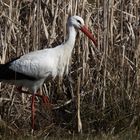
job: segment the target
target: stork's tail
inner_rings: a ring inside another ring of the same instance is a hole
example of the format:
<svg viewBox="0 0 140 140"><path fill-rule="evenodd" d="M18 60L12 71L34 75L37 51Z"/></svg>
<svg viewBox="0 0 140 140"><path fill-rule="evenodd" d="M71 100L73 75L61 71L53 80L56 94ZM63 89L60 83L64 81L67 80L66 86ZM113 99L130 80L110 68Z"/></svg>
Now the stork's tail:
<svg viewBox="0 0 140 140"><path fill-rule="evenodd" d="M4 64L0 64L0 82L1 82L3 78L2 79L3 75L3 70Z"/></svg>

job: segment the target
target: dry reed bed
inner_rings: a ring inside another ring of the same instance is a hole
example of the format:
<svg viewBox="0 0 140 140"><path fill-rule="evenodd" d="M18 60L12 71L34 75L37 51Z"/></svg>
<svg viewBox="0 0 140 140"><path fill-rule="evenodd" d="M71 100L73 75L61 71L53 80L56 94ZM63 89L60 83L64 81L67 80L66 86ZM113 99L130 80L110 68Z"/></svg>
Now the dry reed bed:
<svg viewBox="0 0 140 140"><path fill-rule="evenodd" d="M138 0L134 2L132 1L116 0L108 1L104 0L104 2L98 0L92 5L87 2L87 0L69 0L63 1L59 0L53 1L55 0L24 0L18 1L2 0L0 3L0 62L4 63L13 58L32 51L49 47L53 47L65 40L66 36L66 22L69 15L78 15L84 18L86 24L96 36L98 40L98 49L82 34L79 32L73 53L71 63L70 72L68 76L65 76L63 80L57 79L51 82L46 83L40 91L44 94L48 94L53 103L57 105L69 102L69 104L54 110L49 110L43 107L39 99L37 99L36 123L37 135L49 135L53 134L58 135L63 135L77 132L77 109L76 102L71 101L71 98L80 94L81 102L79 107L81 108L81 115L82 129L84 133L96 134L98 132L105 132L114 134L132 129L136 134L139 130L139 122L140 98L139 94L140 88L140 49L139 24L140 6ZM18 134L19 130L25 134L27 134L30 129L30 97L26 95L18 93L14 90L14 86L2 83L0 93L1 98L0 103L1 130L11 134Z"/></svg>

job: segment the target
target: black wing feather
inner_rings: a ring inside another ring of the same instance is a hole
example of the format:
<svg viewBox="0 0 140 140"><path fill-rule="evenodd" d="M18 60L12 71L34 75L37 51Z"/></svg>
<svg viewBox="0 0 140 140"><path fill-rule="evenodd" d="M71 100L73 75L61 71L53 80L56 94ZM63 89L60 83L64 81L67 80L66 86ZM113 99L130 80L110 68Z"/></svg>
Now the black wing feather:
<svg viewBox="0 0 140 140"><path fill-rule="evenodd" d="M7 80L26 80L24 79L29 80L36 80L36 78L34 77L29 76L15 71L9 68L12 62L20 58L19 56L18 58L16 58L10 61L5 64L0 64L0 81Z"/></svg>

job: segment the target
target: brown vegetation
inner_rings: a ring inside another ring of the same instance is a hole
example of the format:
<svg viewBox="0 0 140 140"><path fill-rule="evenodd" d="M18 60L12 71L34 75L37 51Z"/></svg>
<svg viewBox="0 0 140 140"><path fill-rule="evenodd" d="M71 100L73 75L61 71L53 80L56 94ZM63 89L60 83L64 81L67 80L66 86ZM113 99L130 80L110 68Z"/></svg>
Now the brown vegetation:
<svg viewBox="0 0 140 140"><path fill-rule="evenodd" d="M98 38L98 49L82 34L79 32L72 57L70 71L68 76L65 76L63 80L55 80L47 83L42 87L41 92L48 95L52 103L57 106L52 110L44 107L39 99L36 100L36 104L37 108L36 113L36 135L38 136L42 135L46 137L50 135L61 136L77 133L77 102L72 100L80 94L79 99L82 101L77 100L80 105L80 116L83 133L95 135L99 133L116 134L131 130L137 134L140 128L140 35L139 37L140 31L139 23L140 7L139 0L134 1L130 0L126 1L122 0L119 1L115 0L104 1L96 0L94 3L90 4L85 0L9 0L2 0L0 3L0 63L4 63L16 57L34 50L41 49L48 47L53 47L64 41L66 36L66 24L68 16L73 15L79 15L85 20L85 24L90 28L92 33ZM17 134L21 133L24 135L30 134L30 96L18 93L14 90L14 86L2 83L0 89L0 127L1 135L8 134Z"/></svg>

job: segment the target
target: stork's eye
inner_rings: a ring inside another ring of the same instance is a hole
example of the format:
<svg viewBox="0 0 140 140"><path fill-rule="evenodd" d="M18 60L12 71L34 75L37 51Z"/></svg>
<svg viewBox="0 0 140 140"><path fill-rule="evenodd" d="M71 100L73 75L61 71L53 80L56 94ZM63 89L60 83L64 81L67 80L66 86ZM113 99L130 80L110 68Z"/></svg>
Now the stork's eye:
<svg viewBox="0 0 140 140"><path fill-rule="evenodd" d="M80 24L81 24L81 21L79 20L76 21Z"/></svg>

